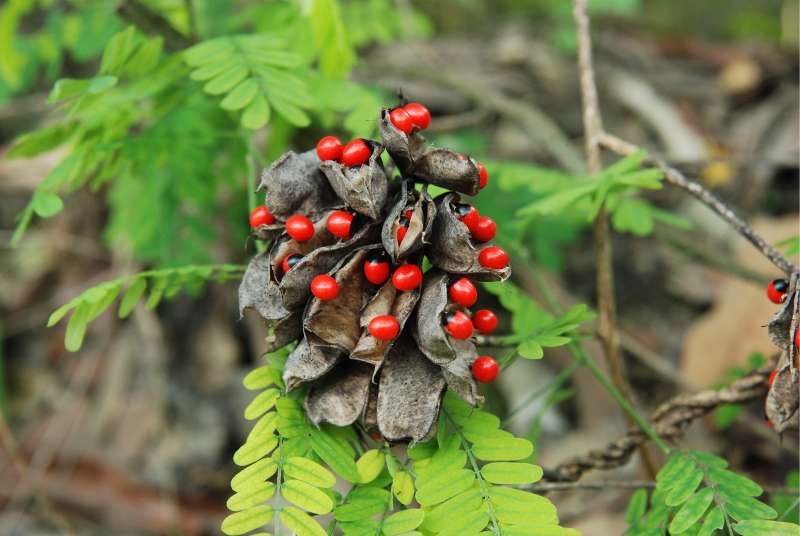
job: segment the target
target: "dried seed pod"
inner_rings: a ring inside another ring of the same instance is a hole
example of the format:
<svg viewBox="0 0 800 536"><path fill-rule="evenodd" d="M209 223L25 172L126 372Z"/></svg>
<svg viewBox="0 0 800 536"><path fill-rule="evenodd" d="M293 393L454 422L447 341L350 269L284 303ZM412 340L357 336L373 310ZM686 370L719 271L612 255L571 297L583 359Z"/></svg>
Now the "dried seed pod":
<svg viewBox="0 0 800 536"><path fill-rule="evenodd" d="M393 125L389 117L390 110L382 109L379 121L380 132L387 150L397 165L403 177L429 183L469 195L475 195L479 192L481 179L478 166L470 159L450 149L438 148L428 148L423 137L415 131L410 134L405 133Z"/></svg>
<svg viewBox="0 0 800 536"><path fill-rule="evenodd" d="M786 299L778 311L768 324L768 331L771 338L782 353L776 369L777 373L769 389L765 402L765 414L778 434L790 428L797 428L800 424L800 370L798 370L798 349L794 344L794 338L796 331L800 328L800 275L796 273L791 277Z"/></svg>
<svg viewBox="0 0 800 536"><path fill-rule="evenodd" d="M263 172L259 188L266 190L265 203L274 217L282 222L295 213L305 214L313 219L323 211L341 203L325 176L320 172L320 161L314 149L299 154L292 151L286 153Z"/></svg>
<svg viewBox="0 0 800 536"><path fill-rule="evenodd" d="M431 263L438 268L453 274L467 275L474 279L481 281L502 281L510 277L510 267L499 269L493 269L482 266L479 260L480 251L476 247L470 232L464 223L460 220L454 207L459 201L459 195L451 193L441 195L436 199L437 211L431 236L431 245L426 251Z"/></svg>
<svg viewBox="0 0 800 536"><path fill-rule="evenodd" d="M347 167L336 161L323 161L319 167L327 178L331 186L347 207L372 219L378 219L381 215L387 198L388 186L388 178L381 162L380 156L383 151L383 145L377 142L366 140L371 152L368 162L362 165L353 167Z"/></svg>
<svg viewBox="0 0 800 536"><path fill-rule="evenodd" d="M272 256L266 252L258 255L251 260L246 270L239 288L239 310L241 316L247 308L255 309L263 319L269 322L277 321L287 317L291 314L284 306L277 285L272 282L273 274L273 267Z"/></svg>
<svg viewBox="0 0 800 536"><path fill-rule="evenodd" d="M380 375L377 405L377 422L381 434L390 441L408 440L421 441L428 435L437 419L445 382L441 369L426 358L409 337L402 337L388 353Z"/></svg>
<svg viewBox="0 0 800 536"><path fill-rule="evenodd" d="M413 334L421 352L434 363L442 366L456 359L457 355L452 339L443 327L440 320L448 305L448 274L440 270L433 269L426 274L417 311L415 328Z"/></svg>
<svg viewBox="0 0 800 536"><path fill-rule="evenodd" d="M283 378L286 388L290 391L303 383L317 380L332 369L340 359L341 354L338 350L310 344L304 336L288 357L283 370Z"/></svg>
<svg viewBox="0 0 800 536"><path fill-rule="evenodd" d="M395 264L400 259L418 251L429 243L434 220L436 215L436 206L429 194L425 190L417 192L410 181L402 181L401 189L383 224L382 231L382 245ZM403 241L398 244L396 237L400 219L407 211L411 211L411 216L408 223L408 228Z"/></svg>
<svg viewBox="0 0 800 536"><path fill-rule="evenodd" d="M348 360L344 360L310 389L304 404L309 419L316 425L326 422L338 426L346 426L351 424L361 417L366 407L372 376L372 367L367 364Z"/></svg>
<svg viewBox="0 0 800 536"><path fill-rule="evenodd" d="M477 349L471 341L453 339L452 345L456 353L456 358L442 366L442 373L448 386L466 402L474 406L483 403L483 398L478 391L478 387L472 372L471 367L478 355Z"/></svg>

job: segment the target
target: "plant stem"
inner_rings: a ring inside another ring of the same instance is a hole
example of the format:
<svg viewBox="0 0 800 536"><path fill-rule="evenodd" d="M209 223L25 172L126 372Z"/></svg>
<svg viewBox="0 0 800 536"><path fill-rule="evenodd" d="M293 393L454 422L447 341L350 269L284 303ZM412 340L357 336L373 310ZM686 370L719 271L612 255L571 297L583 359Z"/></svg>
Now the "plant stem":
<svg viewBox="0 0 800 536"><path fill-rule="evenodd" d="M595 249L595 259L597 274L598 335L604 350L604 354L615 386L614 396L623 407L628 406L632 409L630 389L626 380L620 350L619 335L616 328L616 304L614 292L613 255L606 206L603 202L594 221ZM586 0L573 0L573 14L576 25L585 146L589 173L596 175L602 171L600 138L603 131L593 67L592 49ZM652 479L655 475L655 465L644 445L639 448L643 464ZM583 353L583 360L592 370L597 366ZM635 418L629 411L629 423L636 422L637 418L645 422L637 413Z"/></svg>

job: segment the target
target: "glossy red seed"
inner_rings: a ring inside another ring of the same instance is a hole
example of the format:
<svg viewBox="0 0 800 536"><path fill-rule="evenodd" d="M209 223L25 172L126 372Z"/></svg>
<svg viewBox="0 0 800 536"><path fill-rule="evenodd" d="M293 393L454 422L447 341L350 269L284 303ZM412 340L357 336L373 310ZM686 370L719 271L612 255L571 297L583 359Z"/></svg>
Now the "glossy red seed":
<svg viewBox="0 0 800 536"><path fill-rule="evenodd" d="M446 329L452 337L463 340L469 338L473 332L473 324L471 319L464 313L460 311L456 311L456 312L448 314L446 318Z"/></svg>
<svg viewBox="0 0 800 536"><path fill-rule="evenodd" d="M370 333L374 338L385 341L394 339L398 336L400 329L399 323L395 317L391 315L378 315L371 320L368 327Z"/></svg>
<svg viewBox="0 0 800 536"><path fill-rule="evenodd" d="M350 231L354 215L344 211L334 211L327 217L326 226L329 232L335 236L342 239L346 239L350 238Z"/></svg>
<svg viewBox="0 0 800 536"><path fill-rule="evenodd" d="M498 318L493 311L486 309L482 309L475 312L472 319L475 328L482 334L487 335L492 333L496 330L498 323Z"/></svg>
<svg viewBox="0 0 800 536"><path fill-rule="evenodd" d="M480 356L473 362L472 369L472 373L476 380L482 383L489 383L495 380L499 373L499 366L496 360L489 356Z"/></svg>
<svg viewBox="0 0 800 536"><path fill-rule="evenodd" d="M800 327L798 327L795 331L794 343L795 347L799 348L800 350Z"/></svg>
<svg viewBox="0 0 800 536"><path fill-rule="evenodd" d="M768 379L768 385L771 387L773 384L777 376L779 371L777 370L773 370L770 375Z"/></svg>
<svg viewBox="0 0 800 536"><path fill-rule="evenodd" d="M460 203L455 205L454 209L459 220L462 221L472 233L477 225L480 215L475 207L469 204Z"/></svg>
<svg viewBox="0 0 800 536"><path fill-rule="evenodd" d="M386 254L382 253L370 258L364 263L363 268L365 276L369 282L375 285L382 285L389 277L391 267Z"/></svg>
<svg viewBox="0 0 800 536"><path fill-rule="evenodd" d="M451 285L449 289L449 296L452 301L464 307L468 308L474 305L477 301L478 294L475 286L469 279L462 277Z"/></svg>
<svg viewBox="0 0 800 536"><path fill-rule="evenodd" d="M409 227L405 227L401 226L397 230L396 236L398 244L398 245L401 244L407 233Z"/></svg>
<svg viewBox="0 0 800 536"><path fill-rule="evenodd" d="M481 189L485 188L488 182L488 173L485 167L480 163L475 162L477 167L478 167L480 179L479 187Z"/></svg>
<svg viewBox="0 0 800 536"><path fill-rule="evenodd" d="M326 136L320 139L316 147L317 154L320 160L331 160L338 161L342 155L343 146L340 140L334 136Z"/></svg>
<svg viewBox="0 0 800 536"><path fill-rule="evenodd" d="M298 254L289 254L284 257L282 261L281 267L284 274L288 272L292 268L302 259L302 256Z"/></svg>
<svg viewBox="0 0 800 536"><path fill-rule="evenodd" d="M413 209L408 209L403 212L403 216L407 219L409 220L412 218L413 214Z"/></svg>
<svg viewBox="0 0 800 536"><path fill-rule="evenodd" d="M312 238L314 231L314 226L310 219L302 215L297 214L289 217L285 223L285 228L288 235L295 240L299 242L307 241Z"/></svg>
<svg viewBox="0 0 800 536"><path fill-rule="evenodd" d="M274 218L265 205L255 207L249 217L250 227L255 229L263 225L269 225L275 222Z"/></svg>
<svg viewBox="0 0 800 536"><path fill-rule="evenodd" d="M369 160L372 151L364 140L359 138L349 142L343 147L341 159L342 164L349 167L360 166Z"/></svg>
<svg viewBox="0 0 800 536"><path fill-rule="evenodd" d="M473 229L472 230L472 235L477 241L484 242L492 241L496 234L496 223L491 218L484 216L479 216L478 220Z"/></svg>
<svg viewBox="0 0 800 536"><path fill-rule="evenodd" d="M413 126L413 121L409 114L402 108L396 108L390 112L389 116L392 123L396 128L407 134L411 133Z"/></svg>
<svg viewBox="0 0 800 536"><path fill-rule="evenodd" d="M421 269L418 266L410 264L405 264L398 267L392 276L392 283L398 290L405 291L409 291L415 289L421 284L423 276Z"/></svg>
<svg viewBox="0 0 800 536"><path fill-rule="evenodd" d="M335 299L339 293L339 286L335 279L328 275L322 274L314 277L311 282L310 289L314 296L323 301L327 301Z"/></svg>
<svg viewBox="0 0 800 536"><path fill-rule="evenodd" d="M775 279L768 284L767 291L767 296L770 301L776 304L783 303L786 297L786 293L788 289L788 282L784 279Z"/></svg>
<svg viewBox="0 0 800 536"><path fill-rule="evenodd" d="M404 106L404 109L410 117L414 125L421 129L425 129L429 126L431 118L429 110L423 105L415 101Z"/></svg>
<svg viewBox="0 0 800 536"><path fill-rule="evenodd" d="M501 248L497 246L488 246L481 251L479 255L479 261L481 265L487 268L496 269L498 270L507 267L509 263L509 258L507 253Z"/></svg>

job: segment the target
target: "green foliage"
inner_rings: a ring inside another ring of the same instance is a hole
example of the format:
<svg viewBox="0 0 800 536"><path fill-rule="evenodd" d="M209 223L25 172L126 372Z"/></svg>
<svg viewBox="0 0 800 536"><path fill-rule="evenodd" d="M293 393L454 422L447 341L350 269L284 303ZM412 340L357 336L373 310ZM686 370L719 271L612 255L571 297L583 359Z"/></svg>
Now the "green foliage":
<svg viewBox="0 0 800 536"><path fill-rule="evenodd" d="M71 312L65 334L65 347L70 351L76 351L81 347L88 325L109 308L120 298L118 312L120 318L126 318L147 292L146 308L153 309L164 299L171 299L185 289L196 294L208 280L222 282L239 278L243 275L245 266L223 264L221 265L191 265L178 268L147 271L105 282L90 288L53 312L48 319L47 326L52 328Z"/></svg>
<svg viewBox="0 0 800 536"><path fill-rule="evenodd" d="M758 484L746 477L728 469L728 463L720 457L702 451L685 450L674 452L656 476L656 487L651 496L648 511L647 494L643 489L633 494L626 515L626 520L630 525L628 536L671 534L713 535L716 530L726 528L744 536L760 534L797 534L800 529L797 525L776 521L777 513L773 508L755 498L764 492Z"/></svg>
<svg viewBox="0 0 800 536"><path fill-rule="evenodd" d="M728 385L734 381L745 376L750 372L763 366L766 362L766 358L760 353L755 352L748 357L748 368L736 367L729 369L726 373L726 377L723 381L719 382L714 385L714 389L720 389ZM744 406L740 404L722 404L714 412L713 416L714 422L718 429L723 430L729 428L744 411Z"/></svg>
<svg viewBox="0 0 800 536"><path fill-rule="evenodd" d="M780 494L776 494L772 496L770 504L780 515L779 520L789 520L800 524L800 498L794 495ZM797 469L788 473L785 479L785 484L787 487L796 488L800 485L800 474Z"/></svg>
<svg viewBox="0 0 800 536"><path fill-rule="evenodd" d="M576 305L560 316L555 318L543 309L525 293L510 282L500 283L487 283L483 286L491 293L497 296L500 302L512 315L511 325L513 334L503 338L504 343L517 345L516 349L519 355L528 359L540 359L544 354L544 347L556 347L566 345L575 338L575 332L580 325L593 319L596 315L583 304Z"/></svg>
<svg viewBox="0 0 800 536"><path fill-rule="evenodd" d="M790 256L794 256L800 254L800 235L796 235L780 241L775 245L782 249L783 249L785 255Z"/></svg>

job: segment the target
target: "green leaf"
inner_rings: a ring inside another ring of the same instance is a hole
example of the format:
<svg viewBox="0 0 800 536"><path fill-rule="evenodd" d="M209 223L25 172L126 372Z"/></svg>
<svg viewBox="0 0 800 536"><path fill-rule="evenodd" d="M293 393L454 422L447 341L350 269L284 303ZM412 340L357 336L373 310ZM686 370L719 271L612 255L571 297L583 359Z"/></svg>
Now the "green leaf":
<svg viewBox="0 0 800 536"><path fill-rule="evenodd" d="M521 356L528 359L541 359L544 354L542 346L534 339L530 339L525 341L524 341L518 346L517 350L520 355Z"/></svg>
<svg viewBox="0 0 800 536"><path fill-rule="evenodd" d="M632 494L625 516L625 521L630 525L636 524L644 515L646 511L648 498L646 489L639 489Z"/></svg>
<svg viewBox="0 0 800 536"><path fill-rule="evenodd" d="M266 125L270 118L270 108L267 101L263 95L257 95L247 106L244 111L241 118L241 125L245 128L252 130L261 128Z"/></svg>
<svg viewBox="0 0 800 536"><path fill-rule="evenodd" d="M422 527L426 530L438 533L448 528L461 527L464 519L471 514L477 511L481 511L481 505L483 501L481 491L476 488L472 488L455 496L427 511ZM485 523L479 527L473 529L477 531L484 527ZM475 519L469 523L478 523ZM485 518L488 523L488 516Z"/></svg>
<svg viewBox="0 0 800 536"><path fill-rule="evenodd" d="M127 289L120 303L118 311L118 317L122 319L126 318L133 310L145 292L147 287L147 283L146 278L142 277L136 279Z"/></svg>
<svg viewBox="0 0 800 536"><path fill-rule="evenodd" d="M63 202L59 196L54 193L42 190L36 190L32 199L32 206L35 213L41 217L46 218L52 217L59 213L63 208Z"/></svg>
<svg viewBox="0 0 800 536"><path fill-rule="evenodd" d="M114 35L109 41L104 50L99 71L104 74L115 73L120 69L133 51L136 40L136 30L134 26L129 26L124 30Z"/></svg>
<svg viewBox="0 0 800 536"><path fill-rule="evenodd" d="M280 391L275 388L270 388L262 392L253 399L244 410L244 417L248 420L254 420L273 408L280 395Z"/></svg>
<svg viewBox="0 0 800 536"><path fill-rule="evenodd" d="M497 440L493 439L482 441L473 445L473 454L478 458L485 461L510 461L528 458L533 453L533 446L528 440L520 438L513 437Z"/></svg>
<svg viewBox="0 0 800 536"><path fill-rule="evenodd" d="M725 493L725 490L720 490L720 493L726 500L725 508L728 515L738 521L742 521L756 519L773 519L777 517L777 513L772 507L747 495L733 496Z"/></svg>
<svg viewBox="0 0 800 536"><path fill-rule="evenodd" d="M58 80L55 84L48 97L48 103L53 104L65 99L76 96L84 92L89 86L89 80L73 79L66 78Z"/></svg>
<svg viewBox="0 0 800 536"><path fill-rule="evenodd" d="M800 527L796 524L784 522L760 520L746 520L735 524L733 527L736 532L742 536L796 536L800 535Z"/></svg>
<svg viewBox="0 0 800 536"><path fill-rule="evenodd" d="M72 123L58 123L23 135L17 138L10 150L5 153L5 157L9 159L20 158L29 158L51 150L67 141L74 132Z"/></svg>
<svg viewBox="0 0 800 536"><path fill-rule="evenodd" d="M331 511L334 506L333 500L327 494L315 487L307 483L300 480L293 479L285 481L281 489L282 496L287 500L308 511L317 514L325 514Z"/></svg>
<svg viewBox="0 0 800 536"><path fill-rule="evenodd" d="M386 508L390 499L390 494L386 490L372 487L362 487L360 488L355 488L348 496L345 504L338 506L334 509L334 516L337 521L357 521L368 518L383 512Z"/></svg>
<svg viewBox="0 0 800 536"><path fill-rule="evenodd" d="M298 536L328 536L324 529L320 526L318 522L301 510L295 507L287 506L280 511L280 521Z"/></svg>
<svg viewBox="0 0 800 536"><path fill-rule="evenodd" d="M245 79L248 75L248 69L241 65L233 65L215 77L205 84L203 88L205 92L211 95L220 95L228 92Z"/></svg>
<svg viewBox="0 0 800 536"><path fill-rule="evenodd" d="M669 491L664 501L668 506L675 507L683 503L691 497L704 478L704 474L702 470L697 469L694 471L688 472L684 475L680 475Z"/></svg>
<svg viewBox="0 0 800 536"><path fill-rule="evenodd" d="M235 492L240 492L253 486L256 486L270 478L277 470L277 463L271 458L263 458L242 470L237 473L233 478L231 482L231 487Z"/></svg>
<svg viewBox="0 0 800 536"><path fill-rule="evenodd" d="M297 479L317 487L330 488L334 486L336 482L335 476L328 470L319 464L306 458L297 456L288 458L284 463L283 469L286 476L292 478Z"/></svg>
<svg viewBox="0 0 800 536"><path fill-rule="evenodd" d="M79 304L80 300L76 298L65 304L60 307L53 312L48 319L46 327L51 327L59 322L65 315Z"/></svg>
<svg viewBox="0 0 800 536"><path fill-rule="evenodd" d="M271 506L267 505L259 505L240 512L234 513L229 515L223 520L221 528L223 533L227 535L234 536L241 535L257 529L265 525L271 521L273 514L273 510Z"/></svg>
<svg viewBox="0 0 800 536"><path fill-rule="evenodd" d="M382 526L382 531L385 536L393 536L405 533L416 529L422 522L426 514L421 509L408 509L397 512L384 519Z"/></svg>
<svg viewBox="0 0 800 536"><path fill-rule="evenodd" d="M220 105L223 109L231 111L239 110L245 107L252 102L258 92L258 83L253 79L247 79L234 88L222 101Z"/></svg>
<svg viewBox="0 0 800 536"><path fill-rule="evenodd" d="M470 487L475 480L475 475L472 471L464 469L446 472L445 485L439 482L435 482L424 485L417 481L418 488L416 494L416 500L423 506L432 506L440 503L464 491Z"/></svg>
<svg viewBox="0 0 800 536"><path fill-rule="evenodd" d="M336 474L349 482L358 482L360 478L356 464L346 449L339 440L326 432L324 428L320 429L313 428L310 430L311 438L311 445L314 452L327 464L331 467Z"/></svg>
<svg viewBox="0 0 800 536"><path fill-rule="evenodd" d="M234 463L240 466L245 466L257 461L264 457L276 447L278 443L277 437L273 435L249 438L241 447L235 451L233 458Z"/></svg>
<svg viewBox="0 0 800 536"><path fill-rule="evenodd" d="M724 513L722 511L719 507L713 507L706 516L704 521L698 533L698 536L712 536L715 532L715 530L723 528L725 521Z"/></svg>
<svg viewBox="0 0 800 536"><path fill-rule="evenodd" d="M385 464L385 456L382 451L375 449L370 449L363 454L356 462L357 469L360 479L360 483L364 484L374 481L382 471Z"/></svg>
<svg viewBox="0 0 800 536"><path fill-rule="evenodd" d="M275 492L276 485L271 482L263 482L247 487L247 489L237 493L229 498L226 504L228 509L233 512L245 510L266 502L271 499Z"/></svg>
<svg viewBox="0 0 800 536"><path fill-rule="evenodd" d="M713 488L705 488L695 494L688 500L683 505L676 513L669 525L670 534L679 534L693 527L704 514L710 505L714 495Z"/></svg>
<svg viewBox="0 0 800 536"><path fill-rule="evenodd" d="M708 472L709 478L719 486L724 494L735 496L760 496L763 492L762 488L755 482L748 478L723 468L715 467L709 467Z"/></svg>
<svg viewBox="0 0 800 536"><path fill-rule="evenodd" d="M413 480L410 474L405 471L397 471L393 477L392 486L391 488L392 492L399 502L405 506L409 505L413 499L415 491Z"/></svg>
<svg viewBox="0 0 800 536"><path fill-rule="evenodd" d="M528 484L533 483L541 479L543 472L542 468L536 465L525 463L503 462L493 462L483 466L481 472L484 478L488 481L497 484Z"/></svg>
<svg viewBox="0 0 800 536"><path fill-rule="evenodd" d="M218 38L202 42L187 49L183 53L185 61L190 65L196 66L201 65L215 61L219 61L218 57L224 57L233 53L234 49L233 44L227 39Z"/></svg>
<svg viewBox="0 0 800 536"><path fill-rule="evenodd" d="M466 534L474 534L482 530L489 523L490 519L489 515L481 509L468 511L458 516L450 516L449 520L444 529L437 533L437 536L460 536ZM509 534L510 527L503 527L503 535Z"/></svg>
<svg viewBox="0 0 800 536"><path fill-rule="evenodd" d="M79 303L73 312L68 322L64 341L66 349L71 352L75 352L81 347L90 318L92 305L86 301Z"/></svg>
<svg viewBox="0 0 800 536"><path fill-rule="evenodd" d="M301 109L282 97L272 95L270 99L272 105L276 112L283 116L288 122L297 127L302 128L307 127L311 121L308 115Z"/></svg>
<svg viewBox="0 0 800 536"><path fill-rule="evenodd" d="M281 385L282 381L280 377L280 371L277 370L269 366L261 366L249 372L243 380L244 387L249 390L260 390L273 385Z"/></svg>
<svg viewBox="0 0 800 536"><path fill-rule="evenodd" d="M548 499L532 493L512 488L494 486L490 488L489 493L498 519L504 523L528 525L537 524L558 524L558 519L555 506Z"/></svg>

